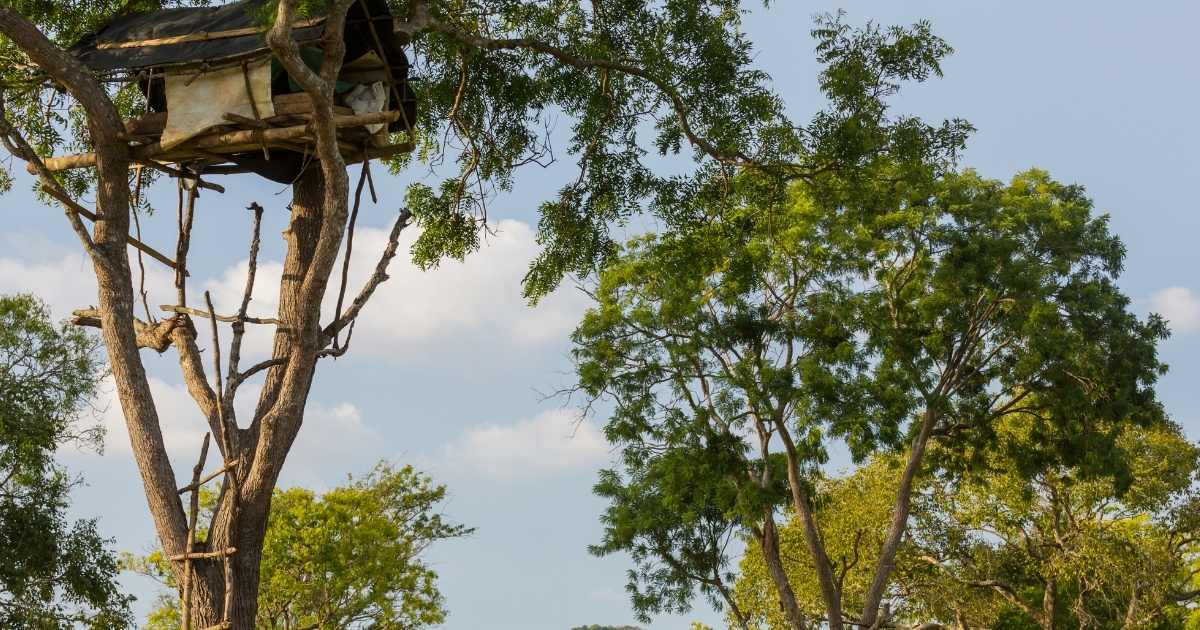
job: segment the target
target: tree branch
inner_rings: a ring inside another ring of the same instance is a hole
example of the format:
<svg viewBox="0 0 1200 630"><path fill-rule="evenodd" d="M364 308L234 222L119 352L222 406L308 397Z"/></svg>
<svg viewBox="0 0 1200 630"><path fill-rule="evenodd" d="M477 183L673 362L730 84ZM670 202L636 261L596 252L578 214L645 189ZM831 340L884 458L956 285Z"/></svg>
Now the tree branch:
<svg viewBox="0 0 1200 630"><path fill-rule="evenodd" d="M380 284L388 279L387 269L398 248L398 241L401 233L409 224L411 213L406 209L402 209L389 235L388 243L377 264L375 270L364 286L343 315L325 327L322 334L322 346L329 345L336 334L354 321Z"/></svg>

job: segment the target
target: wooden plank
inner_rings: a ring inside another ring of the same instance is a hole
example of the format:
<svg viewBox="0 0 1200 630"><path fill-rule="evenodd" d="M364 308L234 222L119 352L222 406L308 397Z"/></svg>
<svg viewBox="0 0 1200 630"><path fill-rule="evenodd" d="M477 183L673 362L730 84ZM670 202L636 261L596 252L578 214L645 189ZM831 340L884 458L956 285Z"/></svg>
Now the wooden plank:
<svg viewBox="0 0 1200 630"><path fill-rule="evenodd" d="M199 32L182 35L143 40L119 42L102 42L97 44L96 49L101 50L135 48L198 42L252 35L263 33L264 29L260 27L247 27L243 28L209 32ZM293 24L293 28L306 28L318 25L324 22L325 17L299 21Z"/></svg>
<svg viewBox="0 0 1200 630"><path fill-rule="evenodd" d="M313 105L310 97L304 92L275 95L273 101L276 116L300 114L311 114L313 110ZM353 111L350 108L342 106L334 106L334 113L338 115L352 115Z"/></svg>

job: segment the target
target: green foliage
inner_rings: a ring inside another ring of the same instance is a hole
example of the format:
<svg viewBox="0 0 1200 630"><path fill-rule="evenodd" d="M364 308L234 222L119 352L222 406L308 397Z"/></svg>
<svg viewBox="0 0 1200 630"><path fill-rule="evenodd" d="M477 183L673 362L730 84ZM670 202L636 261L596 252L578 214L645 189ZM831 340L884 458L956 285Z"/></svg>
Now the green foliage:
<svg viewBox="0 0 1200 630"><path fill-rule="evenodd" d="M422 628L443 623L446 613L443 598L436 585L436 573L422 559L423 552L436 541L469 535L473 529L448 523L436 510L445 497L445 489L411 467L395 468L381 462L370 474L320 495L301 488L275 491L263 551L257 627L284 630L303 628L339 629L350 628ZM143 558L126 557L125 568L156 577L168 586L174 586L160 551ZM150 627L177 628L179 615L175 597L163 600L148 621ZM217 497L211 493L202 493L202 504L207 513L215 506Z"/></svg>
<svg viewBox="0 0 1200 630"><path fill-rule="evenodd" d="M899 478L899 463L896 458L884 456L870 462L847 476L823 479L816 483L816 517L828 555L846 567L842 583L844 598L849 609L859 609L875 570L873 555L882 544L888 527ZM750 544L739 564L734 593L736 603L749 619L751 629L789 630L790 626L778 605L778 595L769 576L761 548ZM802 610L810 617L817 618L824 614L825 606L800 523L794 517L779 529L781 556L785 561L784 567ZM911 564L911 554L906 552L898 559L901 571Z"/></svg>
<svg viewBox="0 0 1200 630"><path fill-rule="evenodd" d="M828 555L844 563L843 595L849 608L859 607L875 571L871 553L881 546L886 532L899 475L898 461L883 456L844 478L824 479L817 483L816 515ZM788 624L778 606L778 596L768 575L761 549L750 545L740 562L734 593L738 606L749 615L752 628L789 628ZM780 528L781 556L788 559L785 568L803 611L809 616L821 617L825 608L810 555L804 541L801 527L794 520Z"/></svg>
<svg viewBox="0 0 1200 630"><path fill-rule="evenodd" d="M1196 597L1190 576L1200 556L1192 539L1198 530L1183 517L1195 504L1192 492L1200 450L1184 438L1177 426L1165 425L1147 429L1125 426L1115 447L1129 460L1133 478L1126 489L1116 474L1082 476L1080 469L1057 467L1026 476L999 452L994 452L985 471L966 480L942 473L925 479L918 497L908 538L900 555L891 593L895 618L904 623L936 622L1010 630L1041 627L1046 584L1054 584L1058 601L1054 627L1129 628L1179 628L1189 615L1188 602ZM818 483L817 517L831 557L867 558L880 545L889 518L898 476L894 458L881 457L845 476ZM742 560L735 588L736 601L756 629L788 629L759 549L751 546ZM802 539L802 525L796 519L779 529L785 566L803 609L812 616L820 615L824 605L813 574L811 556ZM1008 440L1040 441L1047 436L1032 433L1032 416L1007 417L998 431ZM856 563L849 567L843 584L849 601L862 597L872 567Z"/></svg>
<svg viewBox="0 0 1200 630"><path fill-rule="evenodd" d="M73 327L52 324L47 307L31 295L0 296L0 627L63 628L79 627L120 628L129 624L128 600L114 582L118 565L92 521L67 522L65 514L73 481L53 459L58 446L70 444L99 447L102 436L99 428L81 425L81 413L94 399L101 374L96 340Z"/></svg>
<svg viewBox="0 0 1200 630"><path fill-rule="evenodd" d="M1058 465L1127 480L1132 473L1116 442L1125 425L1151 426L1163 420L1151 387L1162 370L1154 348L1167 331L1159 318L1139 321L1114 283L1125 252L1079 187L1060 184L1036 169L1019 175L1006 185L969 172L906 182L886 205L824 207L798 186L786 203L758 206L757 177L740 178L731 187L746 202L704 226L634 240L600 277L593 306L574 334L579 386L590 397L611 399L615 407L605 427L607 438L622 449L623 470L604 472L596 490L610 501L597 553L630 552L636 561L628 585L636 608L644 613L685 608L693 588L720 596L726 560L720 540L737 530L752 538L765 515L789 501L779 434L791 435L799 476L796 487L814 489L831 443L845 443L856 461L908 448L924 421L940 450L932 466L959 474L986 469L986 455L996 449L1023 473ZM1011 441L996 433L1002 419L1026 414L1045 441ZM850 555L831 556L836 575L876 563Z"/></svg>
<svg viewBox="0 0 1200 630"><path fill-rule="evenodd" d="M939 172L954 160L971 127L959 119L935 125L890 113L887 101L902 83L936 76L950 48L922 22L909 28L850 27L840 15L820 18L813 32L824 69L817 80L829 103L807 122L790 120L767 75L753 66L755 52L741 23L749 3L732 0L596 3L495 0L426 0L429 27L414 34L408 50L419 111L413 132L418 151L391 162L395 170L419 160L442 179L431 184L415 184L406 196L408 207L425 228L411 253L419 266L434 267L443 257L462 258L480 246L494 195L511 190L520 169L571 155L579 167L552 196L540 202L539 242L544 246L525 278L524 294L534 301L555 288L566 274L586 275L613 259L617 249L609 229L647 212L672 227L688 227L729 203L722 182L747 168L772 181L760 193L778 196L790 179L807 179L817 183L813 192L833 206L847 195L861 197L895 179ZM10 42L0 37L0 79L10 118L42 155L87 148L88 136L80 111L66 95L49 86ZM125 11L205 4L202 0L67 2L24 0L13 5L64 47ZM137 90L116 83L110 88L124 114L142 109ZM330 10L327 0L305 0L299 3L300 16L321 16ZM77 194L90 185L90 172L61 175ZM272 22L278 2L263 2L259 17L264 29ZM416 4L405 0L389 0L394 15L408 16ZM678 154L680 167L662 168L663 158ZM570 121L565 131L552 131L560 120Z"/></svg>
<svg viewBox="0 0 1200 630"><path fill-rule="evenodd" d="M1001 450L989 455L985 473L960 480L941 475L930 480L928 491L921 496L911 542L928 564L903 579L919 584L933 573L966 594L958 599L969 607L965 614L982 625L997 623L1001 617L1035 623L1051 613L1045 609L1046 590L1051 587L1057 604L1054 616L1057 625L1104 628L1152 627L1187 614L1184 609L1196 596L1191 578L1200 554L1193 539L1200 530L1191 518L1197 499L1192 486L1200 469L1200 448L1188 441L1176 425L1167 424L1146 429L1123 425L1113 448L1128 465L1105 474L1084 475L1078 467L1048 467L1031 475L1012 465ZM999 431L1006 441L1040 443L1053 438L1062 427L1054 424L1044 434L1033 416L1020 416L1003 423ZM948 618L947 597L915 588L925 613ZM963 586L988 581L1004 584L1004 588L978 589Z"/></svg>

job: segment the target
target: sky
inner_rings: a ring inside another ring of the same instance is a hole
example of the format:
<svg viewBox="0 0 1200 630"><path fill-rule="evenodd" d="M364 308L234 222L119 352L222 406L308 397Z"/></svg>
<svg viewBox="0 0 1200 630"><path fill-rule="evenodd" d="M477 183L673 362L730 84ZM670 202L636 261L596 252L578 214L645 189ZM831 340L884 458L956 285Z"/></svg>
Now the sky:
<svg viewBox="0 0 1200 630"><path fill-rule="evenodd" d="M349 355L320 366L303 426L280 483L327 489L382 460L414 464L448 486L447 516L478 529L472 537L436 546L430 553L449 611L447 630L566 630L577 625L634 623L624 588L627 557L592 558L586 546L599 540L602 502L590 493L598 470L614 457L600 430L601 417L578 423L578 412L543 394L571 384L568 335L588 303L579 290L567 285L532 310L520 298L520 278L538 249L534 236L537 204L571 176L569 161L528 172L491 208L498 232L464 263L449 262L427 273L397 257L391 277L365 312ZM757 60L801 121L821 106L809 32L814 14L844 8L849 21L891 24L926 19L957 51L944 63L944 78L904 88L895 110L933 120L961 116L977 126L962 163L1001 180L1033 165L1086 188L1129 249L1121 285L1139 313L1159 312L1168 318L1175 334L1160 349L1171 369L1157 390L1167 409L1195 440L1200 434L1200 296L1197 199L1194 193L1200 138L1194 113L1200 90L1190 66L1200 55L1194 28L1200 21L1200 5L1188 2L951 2L777 0L768 11L755 2L745 25L758 50ZM60 211L34 201L26 179L0 201L0 292L36 291L60 318L96 300L90 270ZM192 286L211 289L218 311L232 311L245 274L251 200L267 207L258 286L268 288L279 275L287 191L248 175L221 179L228 193L202 195L193 239ZM94 518L117 550L141 552L153 544L153 532L112 387L106 386L96 413L109 432L103 455L66 449L60 459L85 481L76 491L73 516ZM145 356L170 453L180 479L193 464L204 429L181 383L175 358L146 352ZM420 169L380 178L381 205L365 207L356 241L351 288L379 254L407 183L427 179ZM174 189L166 184L150 194L160 212L143 222L144 239L166 251L174 236ZM720 615L699 601L690 614L655 618L646 630L686 628L690 619L720 625ZM152 306L171 300L169 277L148 262ZM123 580L144 614L156 589L148 580L126 575ZM265 289L255 293L251 314L270 315L275 297ZM248 351L261 355L267 343L261 333L247 338ZM650 227L637 223L626 228L629 237ZM241 398L252 401L255 391L248 384Z"/></svg>

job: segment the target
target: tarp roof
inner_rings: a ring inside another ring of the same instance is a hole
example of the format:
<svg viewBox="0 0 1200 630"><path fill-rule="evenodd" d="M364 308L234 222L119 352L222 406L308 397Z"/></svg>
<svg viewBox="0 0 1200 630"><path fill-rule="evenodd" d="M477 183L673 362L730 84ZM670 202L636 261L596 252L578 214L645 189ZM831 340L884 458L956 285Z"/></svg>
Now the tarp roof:
<svg viewBox="0 0 1200 630"><path fill-rule="evenodd" d="M136 70L152 67L205 63L218 63L253 56L268 50L260 24L253 13L268 0L241 0L214 7L176 8L120 17L93 34L85 37L70 52L95 71ZM294 38L302 43L318 40L323 35L324 19L315 19L298 23L293 30ZM391 16L385 0L370 0L366 3L381 35L391 33ZM361 4L352 5L347 30L353 29L350 22L363 20Z"/></svg>

